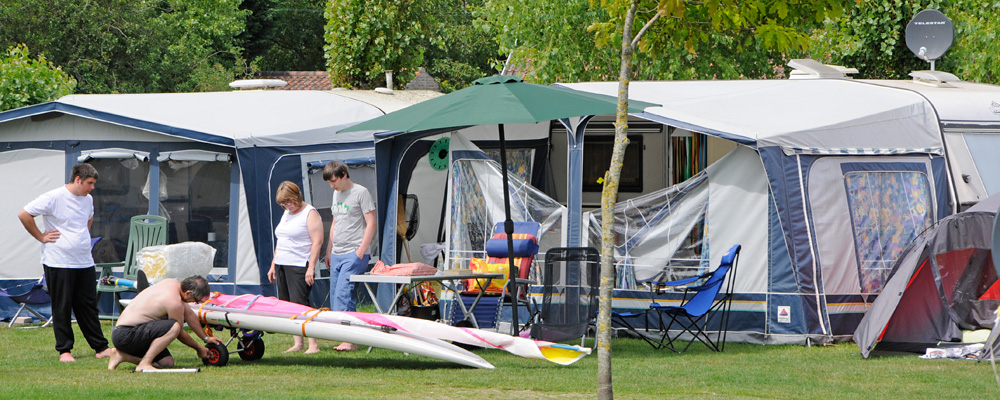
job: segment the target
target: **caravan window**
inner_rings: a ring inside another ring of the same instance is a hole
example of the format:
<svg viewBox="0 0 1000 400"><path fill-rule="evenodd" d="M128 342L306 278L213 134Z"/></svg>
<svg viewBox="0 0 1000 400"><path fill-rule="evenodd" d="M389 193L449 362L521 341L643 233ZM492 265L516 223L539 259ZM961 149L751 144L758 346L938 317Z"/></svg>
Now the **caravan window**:
<svg viewBox="0 0 1000 400"><path fill-rule="evenodd" d="M127 158L96 158L86 161L98 171L98 181L93 192L95 212L91 229L92 236L104 238L95 249L95 262L115 262L124 260L128 240L130 219L134 216L148 213L149 205L146 188L150 168L149 163L133 157Z"/></svg>
<svg viewBox="0 0 1000 400"><path fill-rule="evenodd" d="M866 293L878 293L886 281L894 263L913 238L931 224L933 208L931 197L931 188L926 173L915 171L849 171L844 176L858 261L861 290Z"/></svg>
<svg viewBox="0 0 1000 400"><path fill-rule="evenodd" d="M226 161L184 161L168 160L160 163L160 215L168 217L168 243L178 243L188 241L205 242L217 249L214 267L227 267L230 199L230 177L232 165Z"/></svg>

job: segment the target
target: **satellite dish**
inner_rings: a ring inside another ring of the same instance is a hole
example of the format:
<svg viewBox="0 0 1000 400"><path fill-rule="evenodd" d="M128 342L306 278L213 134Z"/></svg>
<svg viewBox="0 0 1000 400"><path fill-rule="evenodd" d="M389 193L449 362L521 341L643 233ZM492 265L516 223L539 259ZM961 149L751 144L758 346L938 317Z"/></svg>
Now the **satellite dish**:
<svg viewBox="0 0 1000 400"><path fill-rule="evenodd" d="M942 56L953 44L954 36L954 26L951 20L938 10L925 10L920 12L908 23L905 33L905 40L908 48L921 59L931 63L931 70L934 70L934 61Z"/></svg>
<svg viewBox="0 0 1000 400"><path fill-rule="evenodd" d="M437 171L442 171L448 169L448 157L450 138L446 136L438 139L433 143L429 151L428 156L429 162L432 168Z"/></svg>

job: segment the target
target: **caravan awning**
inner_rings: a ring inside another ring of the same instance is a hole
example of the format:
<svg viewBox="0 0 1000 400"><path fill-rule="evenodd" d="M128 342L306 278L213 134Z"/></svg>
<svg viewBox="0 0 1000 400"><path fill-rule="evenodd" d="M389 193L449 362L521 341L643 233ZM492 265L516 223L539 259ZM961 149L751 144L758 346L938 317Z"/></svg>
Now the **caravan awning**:
<svg viewBox="0 0 1000 400"><path fill-rule="evenodd" d="M66 114L185 139L237 148L260 146L296 146L336 142L343 143L372 143L372 133L334 134L338 130L383 115L387 112L434 97L440 94L426 91L405 91L393 96L376 97L368 91L258 91L134 94L102 94L68 95L54 101L0 113L0 122L36 116Z"/></svg>
<svg viewBox="0 0 1000 400"><path fill-rule="evenodd" d="M940 154L942 150L940 128L933 107L921 96L912 92L843 79L816 79L806 80L677 81L631 82L629 98L663 105L634 116L756 147L779 146L788 152L869 153L928 152ZM601 94L615 94L618 90L618 82L559 84L572 89Z"/></svg>

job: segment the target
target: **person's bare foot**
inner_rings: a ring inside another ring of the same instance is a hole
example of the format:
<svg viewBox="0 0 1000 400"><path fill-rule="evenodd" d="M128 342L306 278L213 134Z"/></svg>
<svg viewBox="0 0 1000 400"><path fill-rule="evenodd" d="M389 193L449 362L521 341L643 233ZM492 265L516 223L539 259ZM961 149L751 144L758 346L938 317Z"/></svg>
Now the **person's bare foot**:
<svg viewBox="0 0 1000 400"><path fill-rule="evenodd" d="M74 357L72 356L70 352L64 352L66 353L61 353L60 356L59 361L64 363L69 362L74 362L76 361Z"/></svg>
<svg viewBox="0 0 1000 400"><path fill-rule="evenodd" d="M118 352L117 350L112 348L113 349L109 349L110 353L109 358L108 370L115 370L117 367L123 360L122 356Z"/></svg>
<svg viewBox="0 0 1000 400"><path fill-rule="evenodd" d="M341 344L334 348L334 350L344 352L351 351L355 351L359 348L355 344L346 342L342 342Z"/></svg>
<svg viewBox="0 0 1000 400"><path fill-rule="evenodd" d="M284 351L284 353L288 353L295 352L303 350L303 347L301 346L293 346Z"/></svg>
<svg viewBox="0 0 1000 400"><path fill-rule="evenodd" d="M318 347L309 347L305 352L305 354L314 354L319 352L320 351Z"/></svg>
<svg viewBox="0 0 1000 400"><path fill-rule="evenodd" d="M106 358L110 356L112 354L111 349L112 348L108 348L103 351L96 354L95 357L98 359Z"/></svg>
<svg viewBox="0 0 1000 400"><path fill-rule="evenodd" d="M141 364L140 364L136 366L135 370L136 372L140 372L146 370L157 370L157 368L150 364L145 365Z"/></svg>

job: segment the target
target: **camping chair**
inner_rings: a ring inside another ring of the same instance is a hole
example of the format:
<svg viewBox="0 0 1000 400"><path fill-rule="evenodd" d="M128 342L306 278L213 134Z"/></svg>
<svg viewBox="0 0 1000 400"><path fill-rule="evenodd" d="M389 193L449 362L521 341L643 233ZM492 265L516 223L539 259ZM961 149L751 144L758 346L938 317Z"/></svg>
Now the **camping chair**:
<svg viewBox="0 0 1000 400"><path fill-rule="evenodd" d="M9 298L20 305L20 309L12 316L8 328L12 327L15 323L18 317L23 311L27 311L44 323L40 327L45 327L51 324L52 317L45 318L38 312L29 306L36 305L49 304L51 300L46 288L44 276L37 281L8 288L0 288L0 296ZM30 286L26 291L22 291L21 288Z"/></svg>
<svg viewBox="0 0 1000 400"><path fill-rule="evenodd" d="M484 280L469 280L466 284L466 290L461 293L464 301L469 302L469 298L478 296L481 290L486 290L480 301L484 307L491 303L496 303L498 315L504 305L509 304L513 306L527 303L527 287L531 282L529 278L534 259L539 249L536 236L540 228L540 224L536 222L514 222L513 240L514 244L514 263L518 270L518 274L514 279L518 289L517 301L512 301L512 297L509 292L509 263L507 243L507 238L502 222L496 224L494 230L495 234L487 240L485 245L487 256L485 270L491 272L503 272L506 278L500 288L493 290L493 285L483 289Z"/></svg>
<svg viewBox="0 0 1000 400"><path fill-rule="evenodd" d="M8 327L12 327L22 312L27 311L44 323L40 327L46 327L52 323L52 319L51 314L47 319L37 311L30 307L30 305L41 305L51 303L51 299L47 291L47 285L44 275L36 281L8 288L0 288L0 296L9 298L20 305L20 309L12 316ZM91 238L91 250L102 238L100 237ZM30 285L29 289L22 293L17 289Z"/></svg>
<svg viewBox="0 0 1000 400"><path fill-rule="evenodd" d="M124 262L99 264L96 266L102 270L98 278L97 289L99 297L103 293L112 293L119 313L125 308L120 304L121 292L136 292L136 289L128 287L102 283L102 277L113 275L113 268L124 266L122 278L130 280L138 280L138 263L136 259L136 253L143 248L151 246L167 244L167 223L166 218L155 215L139 215L131 218L130 223L129 237Z"/></svg>
<svg viewBox="0 0 1000 400"><path fill-rule="evenodd" d="M650 308L641 313L613 313L613 318L655 348L666 348L679 353L686 351L696 340L701 342L714 351L720 352L724 350L736 272L737 261L741 246L736 244L724 254L719 266L712 272L699 276L667 282L646 282L657 289L651 289L651 296L658 294L661 288L666 287L685 288L680 306L661 306L652 296ZM628 323L628 319L639 315L646 316L646 334L641 333ZM661 330L658 337L648 333L650 325L648 315L654 312L659 318L659 326ZM706 330L717 313L722 313L714 341ZM690 335L690 342L681 350L677 350L673 343L684 334ZM671 335L671 329L676 326L681 329L675 334ZM686 286L701 280L701 284L694 286Z"/></svg>
<svg viewBox="0 0 1000 400"><path fill-rule="evenodd" d="M543 298L538 318L531 327L531 337L536 340L555 341L563 341L580 337L582 346L585 342L589 327L594 325L597 309L597 294L599 290L600 254L596 248L590 247L551 248L546 254L542 272Z"/></svg>

